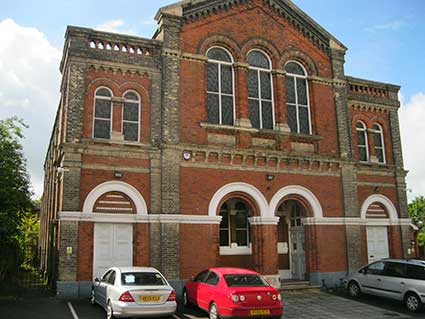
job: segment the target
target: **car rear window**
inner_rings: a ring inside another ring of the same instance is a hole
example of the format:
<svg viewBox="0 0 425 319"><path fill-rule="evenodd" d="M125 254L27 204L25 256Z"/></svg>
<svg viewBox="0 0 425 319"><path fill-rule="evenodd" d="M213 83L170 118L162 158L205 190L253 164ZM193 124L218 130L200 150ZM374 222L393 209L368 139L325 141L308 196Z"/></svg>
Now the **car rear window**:
<svg viewBox="0 0 425 319"><path fill-rule="evenodd" d="M253 274L230 274L228 275L224 275L224 278L226 282L229 287L258 287L269 286L269 285L264 279L257 275Z"/></svg>
<svg viewBox="0 0 425 319"><path fill-rule="evenodd" d="M124 273L121 275L122 285L131 286L163 286L167 285L165 280L164 279L161 275L161 274L153 272L127 272L129 273Z"/></svg>
<svg viewBox="0 0 425 319"><path fill-rule="evenodd" d="M407 277L412 279L425 280L425 267L423 266L407 264Z"/></svg>

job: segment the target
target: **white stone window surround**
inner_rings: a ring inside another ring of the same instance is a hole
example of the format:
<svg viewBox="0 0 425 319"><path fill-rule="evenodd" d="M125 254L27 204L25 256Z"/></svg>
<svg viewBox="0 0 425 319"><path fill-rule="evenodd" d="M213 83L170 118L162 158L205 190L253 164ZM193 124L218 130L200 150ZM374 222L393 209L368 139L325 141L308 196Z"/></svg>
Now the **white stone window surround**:
<svg viewBox="0 0 425 319"><path fill-rule="evenodd" d="M359 132L363 134L365 142L365 144L359 144L359 140L357 135L356 137L357 141L358 152L359 156L359 161L362 163L368 163L370 160L370 155L368 141L367 127L365 123L363 121L359 120L356 123L356 133L359 134ZM366 159L365 161L360 158L360 153L359 149L361 148L364 148L366 152ZM363 128L358 127L359 123L362 127Z"/></svg>
<svg viewBox="0 0 425 319"><path fill-rule="evenodd" d="M376 146L376 144L374 144L374 148L382 151L383 157L383 161L378 163L381 164L386 164L386 155L385 142L384 137L383 130L382 126L378 123L374 123L372 129L367 130L373 134L379 134L380 139L381 143L382 146L380 147ZM377 126L378 128L379 129L375 129L374 127ZM375 153L376 155L376 150Z"/></svg>
<svg viewBox="0 0 425 319"><path fill-rule="evenodd" d="M109 131L110 136L109 139L111 138L113 121L113 102L112 104L113 93L111 89L109 87L105 86L100 86L95 90L94 94L93 109L92 131L92 138L95 139L103 139L104 141L104 138L96 138L95 135L95 121L97 120L106 121L106 119L104 118L97 118L96 115L96 100L100 99L101 100L109 100L110 102L110 109L111 115L109 120L110 122L110 133ZM97 95L98 91L102 89L105 89L109 91L111 96L110 97L100 96Z"/></svg>
<svg viewBox="0 0 425 319"><path fill-rule="evenodd" d="M141 103L141 97L139 93L134 90L128 90L124 92L123 96L124 102L122 110L121 129L122 134L124 134L124 123L133 123L137 124L138 130L138 132L137 137L138 137L137 141L132 141L124 140L125 142L134 143L140 143L140 128L142 116ZM133 100L128 100L124 97L129 93L134 93L138 98L138 102L137 100L138 106L138 111L139 117L137 122L134 121L124 120L124 113L125 103L127 102L134 103L137 101Z"/></svg>
<svg viewBox="0 0 425 319"><path fill-rule="evenodd" d="M207 94L217 94L219 97L219 121L218 125L223 125L222 120L222 101L221 96L232 96L233 102L233 125L237 124L236 123L236 107L235 92L236 86L235 79L234 60L233 56L230 51L225 48L221 46L212 46L206 51L206 56L208 56L209 51L213 49L220 49L224 51L230 56L231 62L227 62L208 58L207 63L217 64L219 69L218 72L219 79L218 77L219 92L214 92L206 91ZM221 69L222 65L230 66L232 70L232 95L223 93L221 88L222 84L221 77Z"/></svg>
<svg viewBox="0 0 425 319"><path fill-rule="evenodd" d="M251 50L247 53L247 58L250 53L255 51L259 52L265 56L269 62L269 69L249 65L249 70L256 71L257 75L258 87L258 98L250 97L248 96L248 100L252 99L254 100L258 100L259 104L259 113L260 129L263 129L262 110L262 101L271 102L272 106L272 119L273 125L272 130L275 130L276 126L276 122L274 92L274 86L272 72L273 68L272 61L267 53L260 49L256 48ZM267 72L270 78L271 92L271 100L263 99L261 95L262 89L262 83L260 73L262 72Z"/></svg>
<svg viewBox="0 0 425 319"><path fill-rule="evenodd" d="M297 128L298 128L297 132L293 132L296 133L301 134L300 130L300 126L299 107L307 107L308 112L309 128L309 134L312 135L312 124L311 109L310 94L309 87L308 74L306 68L300 63L294 60L290 60L285 63L285 68L288 63L294 63L301 67L304 72L304 75L295 74L287 72L285 76L294 77L295 79L295 87L294 85L296 102L295 104L286 102L288 103L287 104L293 105L296 107L297 121ZM299 96L298 98L298 96L297 81L300 80L305 80L306 84L307 104L307 106L302 105L298 103Z"/></svg>

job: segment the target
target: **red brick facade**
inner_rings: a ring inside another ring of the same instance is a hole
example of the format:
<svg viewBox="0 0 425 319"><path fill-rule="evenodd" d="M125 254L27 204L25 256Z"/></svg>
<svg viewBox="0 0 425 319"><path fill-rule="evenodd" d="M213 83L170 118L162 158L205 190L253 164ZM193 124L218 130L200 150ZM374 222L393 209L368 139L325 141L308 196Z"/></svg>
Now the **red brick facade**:
<svg viewBox="0 0 425 319"><path fill-rule="evenodd" d="M215 266L240 266L256 269L274 280L292 278L337 284L342 276L369 261L367 227L386 227L388 234L388 257L405 257L410 244L404 187L404 177L397 118L399 87L345 76L343 69L345 46L306 17L300 18L299 9L283 0L272 6L268 0L237 1L233 6L213 7L206 16L200 0L192 3L181 3L160 9L157 17L161 25L153 40L149 40L70 27L67 32L68 59L61 64L64 77L63 98L46 164L46 176L56 173L55 158L65 170L59 174L59 187L55 190L50 187L52 179L46 178L45 210L52 210L61 223L57 239L60 262L58 281L90 281L97 270L93 268L94 224L132 224L132 259L134 265L159 267L170 279L187 279L205 268ZM234 125L222 125L208 121L207 83L208 48L221 47L233 56ZM248 100L249 65L246 57L251 50L259 50L270 57L274 116L273 130L253 128ZM308 110L311 121L311 135L290 131L285 65L293 60L304 68L308 85ZM95 92L100 86L111 90L111 139L93 139ZM361 120L370 130L376 122L382 127L386 161L377 164L372 131L367 132L370 161L360 163L356 124ZM131 90L140 97L139 122L139 142L125 141L123 129L123 95ZM93 203L108 204L108 200L100 197L107 192L125 193L136 214L105 214L93 211ZM366 218L366 212L372 203L380 203L388 213L388 218L378 221ZM64 247L75 245L76 257L66 260ZM54 196L63 199L52 204ZM55 136L62 136L58 145ZM82 62L77 57L88 58Z"/></svg>

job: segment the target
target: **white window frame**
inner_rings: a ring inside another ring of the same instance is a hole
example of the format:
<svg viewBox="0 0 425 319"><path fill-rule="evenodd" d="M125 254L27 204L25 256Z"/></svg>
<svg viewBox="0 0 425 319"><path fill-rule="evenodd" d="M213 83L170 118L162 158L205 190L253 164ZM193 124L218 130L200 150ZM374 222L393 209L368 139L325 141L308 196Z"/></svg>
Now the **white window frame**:
<svg viewBox="0 0 425 319"><path fill-rule="evenodd" d="M274 130L276 126L275 119L275 114L274 91L274 86L272 72L273 68L272 61L267 53L262 50L258 49L252 49L247 53L247 57L252 52L256 51L261 53L268 59L270 67L269 69L252 66L249 66L249 70L256 71L257 75L258 87L258 98L250 97L248 89L248 100L255 100L259 102L259 113L260 125L260 129L263 129L262 110L262 101L271 102L272 104L272 119L273 125L272 129ZM266 72L270 75L271 93L271 100L263 99L261 95L261 75L260 77L261 72ZM248 85L249 87L249 82Z"/></svg>
<svg viewBox="0 0 425 319"><path fill-rule="evenodd" d="M374 134L378 134L380 135L381 143L382 147L377 147L374 142L374 147L375 153L376 155L376 149L381 149L383 153L383 162L379 162L379 164L386 164L386 154L384 136L383 131L383 127L378 123L374 123L372 127L369 131L373 133ZM379 130L374 129L373 126L375 126L375 125L379 127ZM373 141L375 142L374 138Z"/></svg>
<svg viewBox="0 0 425 319"><path fill-rule="evenodd" d="M359 160L360 162L365 163L369 162L370 160L369 144L367 130L368 132L366 124L362 121L361 120L357 120L355 125L356 129L356 133L360 132L362 132L364 136L365 141L365 145L359 145L359 141L357 135L357 133L356 136ZM360 155L359 149L360 147L364 147L366 150L366 161L361 160ZM364 128L358 128L356 124L361 123L363 127Z"/></svg>
<svg viewBox="0 0 425 319"><path fill-rule="evenodd" d="M141 129L140 131L141 115L141 96L136 91L132 90L128 90L124 92L123 96L124 102L122 110L121 127L121 131L124 137L124 141L138 143L140 142L140 137ZM124 114L125 102L135 103L135 101L131 100L126 100L124 96L128 93L134 93L138 98L138 111L139 117L137 122L136 121L132 121L124 120ZM125 140L124 131L123 132L124 122L129 123L137 123L138 131L138 133L137 137L138 137L137 141L133 141Z"/></svg>
<svg viewBox="0 0 425 319"><path fill-rule="evenodd" d="M213 94L218 95L219 99L219 123L217 124L223 125L222 112L222 96L227 96L227 97L231 96L233 101L233 127L236 122L236 111L235 102L236 104L235 95L235 78L234 63L234 59L230 51L223 47L219 46L212 46L207 50L206 54L207 58L210 50L215 49L220 49L226 52L230 56L231 62L227 62L208 58L207 63L218 64L218 92L214 92L206 90L207 94ZM221 78L221 71L222 65L230 66L232 71L232 94L222 93L221 85L222 87ZM208 104L207 106L207 113L208 111ZM208 73L207 75L207 81L208 79ZM205 71L208 72L208 69Z"/></svg>
<svg viewBox="0 0 425 319"><path fill-rule="evenodd" d="M297 132L295 133L301 134L300 129L300 124L299 107L302 107L307 108L308 112L309 128L309 135L313 134L312 133L312 121L311 116L310 95L308 78L308 74L307 71L304 66L300 63L296 61L292 60L291 60L285 63L285 70L288 63L294 63L300 66L304 72L304 75L300 75L286 72L286 76L295 78L294 79L295 100L295 104L286 102L287 105L295 106L296 110L297 128ZM298 93L297 82L299 79L303 79L306 83L307 105L302 105L298 103Z"/></svg>
<svg viewBox="0 0 425 319"><path fill-rule="evenodd" d="M228 218L228 229L227 227L228 235L228 246L220 246L220 255L248 255L252 254L252 244L250 240L250 229L249 214L247 217L247 226L246 231L247 241L248 245L242 246L232 245L235 244L232 240L232 231L231 214L230 212L235 205L236 201L232 202L228 206L227 212ZM250 204L244 202L244 204L247 208L247 215L249 212L248 208ZM239 229L235 227L235 232ZM229 199L227 202L231 201L233 199ZM220 232L222 229L220 226L219 228Z"/></svg>
<svg viewBox="0 0 425 319"><path fill-rule="evenodd" d="M95 90L94 94L93 111L92 132L92 138L98 140L105 140L105 138L96 138L95 135L95 121L98 120L106 121L106 119L102 118L97 118L96 115L96 100L99 99L104 100L108 100L110 101L111 115L109 120L110 122L110 135L109 139L110 139L112 135L113 115L113 102L112 104L113 93L111 89L105 86L100 86ZM97 92L102 89L106 89L110 92L111 96L109 97L97 96Z"/></svg>

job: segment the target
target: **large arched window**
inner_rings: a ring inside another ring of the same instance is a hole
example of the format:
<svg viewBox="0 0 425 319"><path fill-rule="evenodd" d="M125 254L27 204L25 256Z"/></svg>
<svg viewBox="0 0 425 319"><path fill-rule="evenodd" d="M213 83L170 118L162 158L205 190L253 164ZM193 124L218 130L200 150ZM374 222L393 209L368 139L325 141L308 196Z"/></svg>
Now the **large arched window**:
<svg viewBox="0 0 425 319"><path fill-rule="evenodd" d="M366 125L362 121L358 121L356 124L357 140L357 145L358 149L359 159L362 162L368 162L369 160L368 138L367 133L367 129Z"/></svg>
<svg viewBox="0 0 425 319"><path fill-rule="evenodd" d="M271 71L271 62L268 56L258 50L253 50L248 53L247 60L250 66L248 76L249 111L250 120L253 127L260 129L274 129L275 117L274 111L273 90Z"/></svg>
<svg viewBox="0 0 425 319"><path fill-rule="evenodd" d="M213 47L208 50L207 55L208 59L207 68L207 99L208 121L210 123L228 125L234 125L235 112L234 111L234 82L233 59L229 52L223 48Z"/></svg>
<svg viewBox="0 0 425 319"><path fill-rule="evenodd" d="M286 76L286 98L288 118L288 125L293 133L311 134L311 124L309 98L309 91L306 72L302 66L298 63L290 60L285 66Z"/></svg>
<svg viewBox="0 0 425 319"><path fill-rule="evenodd" d="M134 92L130 91L124 94L124 103L122 119L122 124L124 139L127 141L133 141L138 142L140 134L139 135L140 121L140 100L139 96Z"/></svg>
<svg viewBox="0 0 425 319"><path fill-rule="evenodd" d="M112 125L112 92L108 88L103 87L96 89L95 96L94 108L93 131L93 138L110 139L111 135Z"/></svg>
<svg viewBox="0 0 425 319"><path fill-rule="evenodd" d="M378 162L382 164L386 164L385 147L383 132L382 126L376 123L375 123L371 131L372 131L374 138L374 144L375 154L378 159Z"/></svg>
<svg viewBox="0 0 425 319"><path fill-rule="evenodd" d="M224 203L220 210L220 216L222 216L222 220L220 226L220 246L223 247L235 248L240 247L246 247L250 246L250 241L249 220L250 212L249 205L242 199L237 198L235 199L231 199Z"/></svg>

